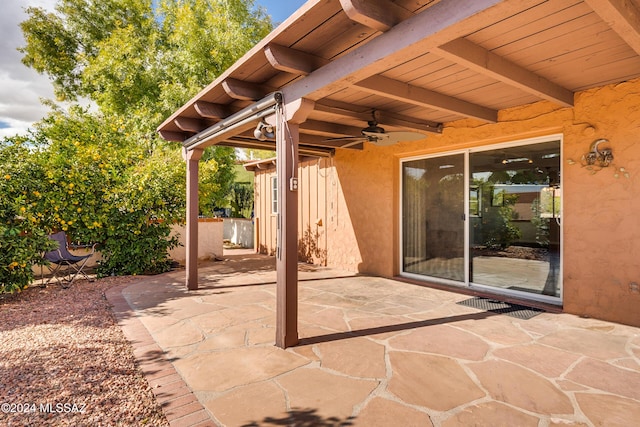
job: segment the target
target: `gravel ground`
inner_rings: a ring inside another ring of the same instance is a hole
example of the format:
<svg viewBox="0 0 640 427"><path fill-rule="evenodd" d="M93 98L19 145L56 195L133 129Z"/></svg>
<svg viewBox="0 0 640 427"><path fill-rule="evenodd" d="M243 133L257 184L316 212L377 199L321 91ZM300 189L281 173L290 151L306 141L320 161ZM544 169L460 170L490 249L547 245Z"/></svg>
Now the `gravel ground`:
<svg viewBox="0 0 640 427"><path fill-rule="evenodd" d="M46 288L33 287L15 295L0 295L0 426L169 426L148 384L136 365L131 348L117 324L104 294L108 288L131 282L132 277L103 278L90 283L85 280L77 281L67 290L57 285L50 285Z"/></svg>

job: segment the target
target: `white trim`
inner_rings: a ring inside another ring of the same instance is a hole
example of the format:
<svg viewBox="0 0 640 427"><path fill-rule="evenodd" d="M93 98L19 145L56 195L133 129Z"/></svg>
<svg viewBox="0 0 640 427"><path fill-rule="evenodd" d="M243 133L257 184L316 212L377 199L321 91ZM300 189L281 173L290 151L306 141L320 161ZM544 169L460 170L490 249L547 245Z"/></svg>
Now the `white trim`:
<svg viewBox="0 0 640 427"><path fill-rule="evenodd" d="M465 288L475 290L481 290L482 292L513 297L523 300L530 300L560 306L564 303L561 298L531 292L519 291L486 285L471 283ZM559 279L562 279L561 274Z"/></svg>
<svg viewBox="0 0 640 427"><path fill-rule="evenodd" d="M463 233L464 245L463 263L464 267L464 283L466 287L470 282L470 271L469 267L470 253L470 218L469 211L470 167L470 154L469 150L465 150L464 157L464 225Z"/></svg>
<svg viewBox="0 0 640 427"><path fill-rule="evenodd" d="M519 146L530 145L540 143L550 142L554 140L559 140L561 144L561 149L562 151L563 134L550 134L552 135L545 136L522 139L511 141L476 147L469 148L468 150L470 153L487 151L499 149L504 148L510 148Z"/></svg>

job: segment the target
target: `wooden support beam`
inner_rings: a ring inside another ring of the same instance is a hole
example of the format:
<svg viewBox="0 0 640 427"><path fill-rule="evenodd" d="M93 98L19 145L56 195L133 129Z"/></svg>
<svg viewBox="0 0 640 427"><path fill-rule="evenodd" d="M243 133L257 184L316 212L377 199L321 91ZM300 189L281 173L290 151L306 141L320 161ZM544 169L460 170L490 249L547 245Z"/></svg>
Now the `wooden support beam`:
<svg viewBox="0 0 640 427"><path fill-rule="evenodd" d="M305 98L318 101L350 86L354 83L402 64L409 58L423 54L450 41L483 28L490 22L496 22L539 4L541 0L476 0L471 2L467 0L450 0L438 2L412 17L401 22L385 33L358 47L308 75L303 79L296 80L281 89L284 99L294 99Z"/></svg>
<svg viewBox="0 0 640 427"><path fill-rule="evenodd" d="M584 0L618 35L638 54L640 54L640 9L637 3L627 0Z"/></svg>
<svg viewBox="0 0 640 427"><path fill-rule="evenodd" d="M365 123L372 118L371 112L372 108L359 105L351 104L339 101L335 101L328 99L324 99L315 103L315 110L321 112L331 114L342 118L342 116L352 118L363 121Z"/></svg>
<svg viewBox="0 0 640 427"><path fill-rule="evenodd" d="M522 67L463 38L459 38L438 47L432 51L439 56L446 58L487 76L535 95L539 97L565 106L572 107L574 102L574 96L573 92L550 81Z"/></svg>
<svg viewBox="0 0 640 427"><path fill-rule="evenodd" d="M177 142L181 142L185 141L188 137L189 136L182 132L169 131L163 130L159 130L158 132L161 137L165 140L168 141Z"/></svg>
<svg viewBox="0 0 640 427"><path fill-rule="evenodd" d="M202 121L203 120L198 119L183 117L176 117L174 120L175 125L180 129L186 132L198 133L207 127L207 124Z"/></svg>
<svg viewBox="0 0 640 427"><path fill-rule="evenodd" d="M264 162L258 163L256 165L257 169L259 169L263 170L268 169L272 166L276 166L276 162L274 158L273 160L269 161L268 164Z"/></svg>
<svg viewBox="0 0 640 427"><path fill-rule="evenodd" d="M351 126L313 120L306 120L300 127L300 132L310 135L317 135L326 137L349 136L361 136L362 127Z"/></svg>
<svg viewBox="0 0 640 427"><path fill-rule="evenodd" d="M416 119L411 117L388 112L379 110L375 110L374 115L375 120L380 124L394 126L416 131L425 131L435 133L442 133L442 124L435 122Z"/></svg>
<svg viewBox="0 0 640 427"><path fill-rule="evenodd" d="M262 86L253 83L231 78L227 78L222 82L222 86L225 91L231 98L239 100L254 101L261 99L266 95Z"/></svg>
<svg viewBox="0 0 640 427"><path fill-rule="evenodd" d="M327 64L329 61L325 59L302 51L271 43L264 48L265 54L271 66L277 70L298 75L306 75L319 68Z"/></svg>
<svg viewBox="0 0 640 427"><path fill-rule="evenodd" d="M297 184L295 188L292 183L295 178L297 182L298 152L298 125L289 123L287 132L282 125L277 128L277 161L276 165L277 175L277 192L278 202L276 268L276 333L275 344L281 348L295 346L299 340L297 326L298 318L298 275L297 271L298 255L298 199Z"/></svg>
<svg viewBox="0 0 640 427"><path fill-rule="evenodd" d="M188 150L183 147L183 157L186 162L186 169L187 173L186 182L186 195L187 199L186 214L186 288L189 290L198 290L197 272L198 250L198 217L199 213L198 192L198 165L204 150L200 149Z"/></svg>
<svg viewBox="0 0 640 427"><path fill-rule="evenodd" d="M230 116L233 112L228 105L218 104L208 102L204 101L197 101L193 104L196 111L201 117L215 119L219 120Z"/></svg>
<svg viewBox="0 0 640 427"><path fill-rule="evenodd" d="M321 139L318 137L312 137L319 139L310 143L306 141L299 143L298 150L300 155L304 155L318 157L329 157L335 148L341 148L345 142L341 142L340 144L330 142L326 142L326 139ZM259 141L253 138L237 137L238 136L219 142L218 145L234 147L238 148L257 149L273 151L276 151L276 146L275 141ZM301 138L308 139L309 137L301 134Z"/></svg>
<svg viewBox="0 0 640 427"><path fill-rule="evenodd" d="M462 116L475 118L487 122L497 122L497 111L492 109L468 102L420 87L415 86L388 78L383 76L378 75L370 77L355 84L359 89L388 98L406 102L414 105L428 107Z"/></svg>
<svg viewBox="0 0 640 427"><path fill-rule="evenodd" d="M285 114L282 108L277 108L276 122L277 172L277 188L278 206L276 269L277 278L276 289L276 345L283 349L298 344L298 275L297 271L298 257L298 188L299 182L297 177L298 159L299 123L304 122L313 108L313 103L300 99L287 104Z"/></svg>
<svg viewBox="0 0 640 427"><path fill-rule="evenodd" d="M397 24L409 18L414 15L410 11L396 4L389 0L339 0L344 11L351 20L373 29L383 32L388 31Z"/></svg>

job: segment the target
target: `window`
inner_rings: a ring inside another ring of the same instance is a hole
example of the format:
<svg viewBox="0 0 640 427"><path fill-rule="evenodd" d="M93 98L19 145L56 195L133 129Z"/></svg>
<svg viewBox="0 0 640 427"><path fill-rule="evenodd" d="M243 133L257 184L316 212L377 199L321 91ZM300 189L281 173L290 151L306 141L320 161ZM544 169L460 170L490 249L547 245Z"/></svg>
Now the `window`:
<svg viewBox="0 0 640 427"><path fill-rule="evenodd" d="M277 214L278 210L277 188L277 178L278 177L275 176L271 177L271 213L273 214Z"/></svg>

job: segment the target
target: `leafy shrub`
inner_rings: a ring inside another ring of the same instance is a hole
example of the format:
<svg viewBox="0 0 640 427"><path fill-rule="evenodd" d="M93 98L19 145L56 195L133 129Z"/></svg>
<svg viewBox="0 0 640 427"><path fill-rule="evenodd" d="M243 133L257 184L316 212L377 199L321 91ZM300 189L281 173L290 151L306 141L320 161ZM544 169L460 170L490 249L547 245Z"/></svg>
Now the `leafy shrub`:
<svg viewBox="0 0 640 427"><path fill-rule="evenodd" d="M139 143L141 138L129 133L125 122L119 118L90 114L81 108L75 108L68 114L54 113L41 122L36 133L38 143L44 147L42 156L46 187L43 191L47 196L41 201L40 210L49 213L47 220L52 228L66 231L76 241L99 242L103 260L98 268L98 275L114 275L157 273L168 270L170 264L167 249L176 245L175 239L169 239L169 224L184 217L184 194L185 168L179 150Z"/></svg>
<svg viewBox="0 0 640 427"><path fill-rule="evenodd" d="M38 184L43 171L29 162L32 152L19 138L10 141L0 142L0 170L2 175L0 179L0 232L0 292L13 292L22 290L34 280L32 265L40 265L43 252L52 248L54 244L46 237L46 232L42 225L42 214L36 208L38 200L42 197L42 193L38 190Z"/></svg>

